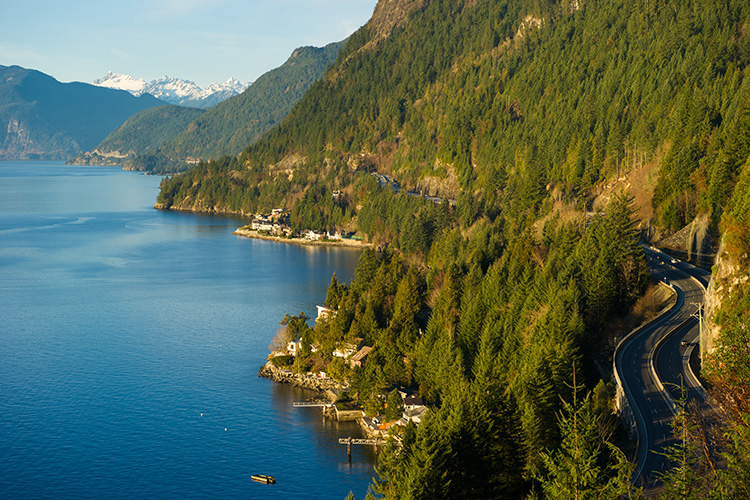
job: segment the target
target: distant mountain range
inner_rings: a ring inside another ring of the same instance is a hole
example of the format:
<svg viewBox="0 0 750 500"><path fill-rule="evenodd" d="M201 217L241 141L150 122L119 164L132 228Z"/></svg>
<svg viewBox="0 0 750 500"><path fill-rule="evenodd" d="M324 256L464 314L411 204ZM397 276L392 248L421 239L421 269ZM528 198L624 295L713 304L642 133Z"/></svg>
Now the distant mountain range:
<svg viewBox="0 0 750 500"><path fill-rule="evenodd" d="M244 91L251 84L241 82L236 79L232 78L223 83L213 83L203 89L192 81L167 76L148 82L129 75L108 72L105 76L92 82L97 86L125 90L136 96L140 96L144 94L149 94L170 104L204 109L212 107L219 103Z"/></svg>
<svg viewBox="0 0 750 500"><path fill-rule="evenodd" d="M146 93L138 97L127 92L78 82L62 83L50 76L38 71L15 66L0 66L0 159L6 160L27 159L68 159L83 151L91 150L116 128L135 113L165 103Z"/></svg>
<svg viewBox="0 0 750 500"><path fill-rule="evenodd" d="M235 156L283 120L310 87L323 76L327 68L332 65L346 41L342 41L322 47L302 47L295 50L283 65L264 74L243 92L217 104L203 113L192 114L176 106L144 111L135 115L92 150L77 156L72 163L102 165L122 165L129 169L142 170L165 173L184 170L188 163L193 163L200 158L206 159L227 155ZM110 74L108 81L134 93L145 91L144 81L121 75Z"/></svg>

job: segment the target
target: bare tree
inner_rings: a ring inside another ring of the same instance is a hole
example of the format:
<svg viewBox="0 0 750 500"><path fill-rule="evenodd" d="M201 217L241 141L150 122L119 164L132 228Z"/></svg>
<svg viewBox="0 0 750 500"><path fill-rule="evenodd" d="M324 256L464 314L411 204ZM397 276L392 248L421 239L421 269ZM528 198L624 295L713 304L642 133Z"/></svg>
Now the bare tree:
<svg viewBox="0 0 750 500"><path fill-rule="evenodd" d="M286 353L288 344L292 341L290 333L286 325L282 325L276 332L271 342L268 347L270 352L273 353L275 352Z"/></svg>

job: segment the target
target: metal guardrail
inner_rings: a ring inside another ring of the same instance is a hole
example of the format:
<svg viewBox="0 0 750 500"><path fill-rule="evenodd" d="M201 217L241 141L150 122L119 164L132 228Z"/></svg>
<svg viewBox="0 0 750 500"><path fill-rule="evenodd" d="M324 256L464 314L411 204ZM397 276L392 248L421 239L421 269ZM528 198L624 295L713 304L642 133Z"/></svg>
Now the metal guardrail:
<svg viewBox="0 0 750 500"><path fill-rule="evenodd" d="M630 399L626 393L623 383L618 370L618 358L624 345L637 335L665 317L675 312L679 307L679 301L676 295L675 301L668 309L662 312L643 325L634 329L621 339L617 345L613 357L613 371L616 382L616 407L621 417L625 420L629 427L630 433L635 437L637 444L636 457L639 457L643 441L645 440L646 436L641 436L638 427L639 422L643 428L646 429L645 418L637 407L634 408L630 403ZM632 482L636 482L642 473L643 462L639 460L639 464L633 474ZM659 282L660 285L668 287L676 294L676 291L672 285Z"/></svg>
<svg viewBox="0 0 750 500"><path fill-rule="evenodd" d="M635 336L647 328L679 309L679 296L675 302L668 310L661 313L645 324L628 333L617 345L613 356L613 371L615 376L617 388L616 397L616 405L621 417L625 419L630 428L631 435L635 436L637 443L636 457L640 456L643 441L638 430L638 423L642 423L642 428L646 429L644 418L639 409L631 407L630 400L627 395L618 371L618 357L623 346ZM680 330L692 318L688 318L670 331L659 340L649 353L649 369L662 397L673 414L676 414L676 406L670 393L666 391L662 382L655 369L654 362L655 354L664 342L676 332ZM706 287L695 276L673 265L669 264L674 270L694 281L703 290L705 301ZM703 395L707 395L688 362L689 374ZM632 478L633 483L641 476L644 464L640 462ZM676 292L675 287L670 283L664 283L660 283ZM649 247L653 252L664 253L653 247ZM703 338L698 340L703 343Z"/></svg>

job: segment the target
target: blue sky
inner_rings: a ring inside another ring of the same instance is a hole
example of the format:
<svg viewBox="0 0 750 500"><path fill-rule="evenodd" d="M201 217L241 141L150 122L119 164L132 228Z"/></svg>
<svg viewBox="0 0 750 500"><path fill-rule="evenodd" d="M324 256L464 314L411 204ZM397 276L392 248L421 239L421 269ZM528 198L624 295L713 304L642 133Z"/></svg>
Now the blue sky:
<svg viewBox="0 0 750 500"><path fill-rule="evenodd" d="M282 64L296 47L308 45L320 46L344 39L368 21L376 4L375 0L12 0L3 3L0 19L0 65L17 65L42 71L63 82L76 81L91 82L109 71L126 74L149 81L165 75L191 80L202 86L234 77L244 82L253 81L263 73Z"/></svg>

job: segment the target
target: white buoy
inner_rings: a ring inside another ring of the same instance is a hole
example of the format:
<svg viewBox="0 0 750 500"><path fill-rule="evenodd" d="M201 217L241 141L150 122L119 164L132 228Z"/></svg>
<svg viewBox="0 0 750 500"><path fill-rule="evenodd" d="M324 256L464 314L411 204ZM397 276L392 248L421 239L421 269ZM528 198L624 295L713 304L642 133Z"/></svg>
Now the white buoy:
<svg viewBox="0 0 750 500"><path fill-rule="evenodd" d="M202 418L203 414L203 413L201 413L200 415Z"/></svg>
<svg viewBox="0 0 750 500"><path fill-rule="evenodd" d="M224 430L226 433L227 429L227 428L225 428Z"/></svg>

